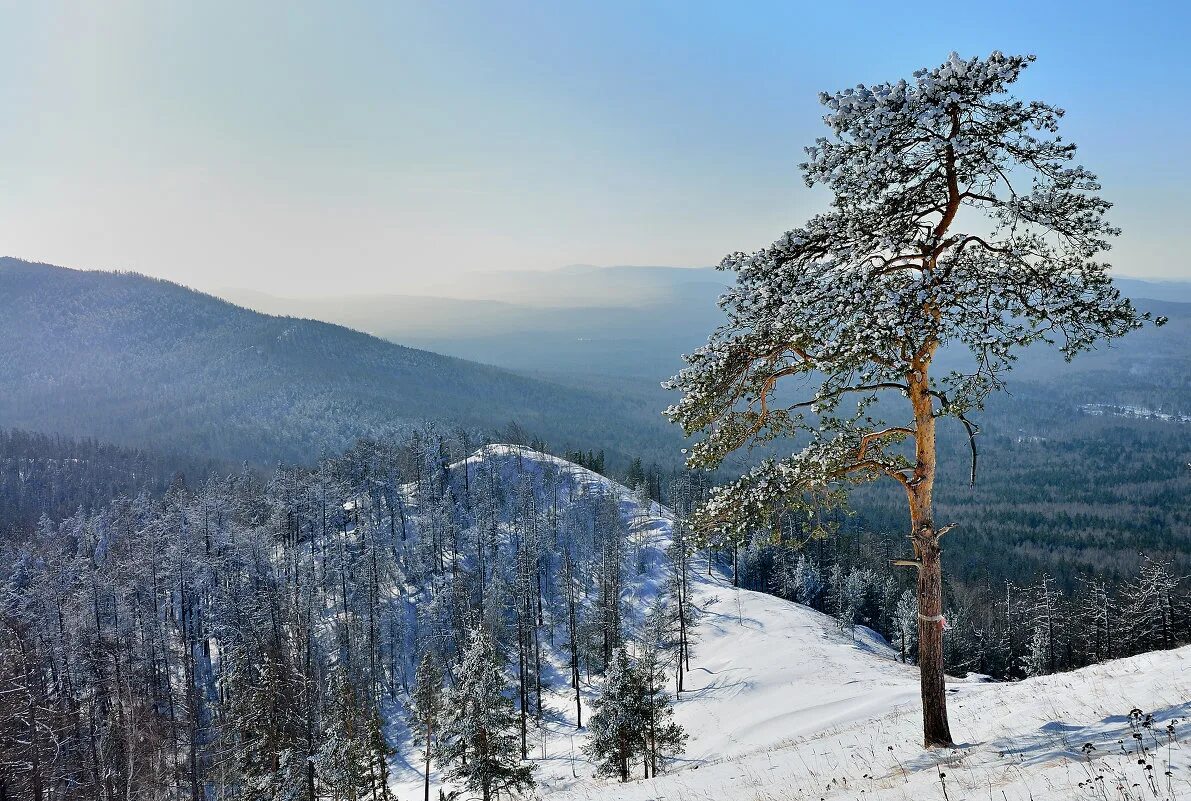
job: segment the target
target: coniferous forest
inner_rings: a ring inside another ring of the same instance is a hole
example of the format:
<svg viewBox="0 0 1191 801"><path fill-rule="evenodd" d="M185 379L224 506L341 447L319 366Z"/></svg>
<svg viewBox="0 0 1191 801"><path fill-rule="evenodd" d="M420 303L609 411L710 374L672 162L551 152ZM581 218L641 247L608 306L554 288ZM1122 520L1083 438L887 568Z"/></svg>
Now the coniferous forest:
<svg viewBox="0 0 1191 801"><path fill-rule="evenodd" d="M882 634L909 664L916 659L916 612L911 581L889 561L900 554L900 539L862 529L849 517L831 537L797 524L752 532L745 540L708 537L683 527L712 485L707 474L648 471L635 461L621 477L631 491L524 446L484 446L472 437L428 427L402 439L366 441L313 467L212 473L191 485L165 461L130 451L10 432L6 437L8 473L24 480L6 483L6 499L56 497L56 506L41 504L35 528L11 522L3 544L0 751L4 798L247 797L386 798L388 766L394 757L440 776L485 798L532 786L535 744L544 721L558 713L543 701L543 689L570 687L575 722L589 727L588 755L601 773L621 779L664 771L687 735L670 718L670 690L683 691L683 674L698 664L698 609L684 601L684 584L693 572L713 572L743 588L764 591L828 613L844 636L864 625ZM1191 641L1189 585L1166 558L1142 556L1134 571L1041 573L1031 580L949 579L946 658L949 671L1012 679L1051 673ZM641 547L643 516L659 500L674 508L677 522L663 564L646 563ZM94 502L105 476L132 462L144 479L108 502ZM668 577L648 609L633 608L633 577L657 574ZM88 458L94 465L66 482L58 464L81 465Z"/></svg>
<svg viewBox="0 0 1191 801"><path fill-rule="evenodd" d="M683 620L680 579L659 593L647 616L626 610L625 581L643 571L637 523L614 490L529 449L490 447L471 459L459 440L429 428L401 441L368 441L311 469L282 468L264 477L248 472L212 477L192 488L180 481L54 519L46 515L26 537L15 531L4 540L0 720L0 797L7 799L184 797L387 798L387 767L395 742L459 785L485 798L533 785L531 755L544 714L543 685L571 684L579 720L617 717L614 757L593 749L623 770L657 772L680 748L682 732L668 721L667 684L695 620ZM587 711L580 693L612 667L615 692Z"/></svg>

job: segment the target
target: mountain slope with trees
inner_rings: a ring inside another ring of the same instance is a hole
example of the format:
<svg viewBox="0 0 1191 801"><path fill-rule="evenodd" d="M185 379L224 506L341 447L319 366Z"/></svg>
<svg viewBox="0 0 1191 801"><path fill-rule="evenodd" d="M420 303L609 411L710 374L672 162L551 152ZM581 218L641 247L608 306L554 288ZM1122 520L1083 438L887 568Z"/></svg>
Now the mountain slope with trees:
<svg viewBox="0 0 1191 801"><path fill-rule="evenodd" d="M267 480L249 473L210 480L198 488L175 485L165 496L128 498L42 526L29 538L0 542L0 798L199 796L199 786L222 794L302 798L388 798L390 784L411 784L424 792L444 782L487 799L532 787L538 742L548 734L556 751L575 729L557 710L584 715L614 655L631 664L632 691L609 696L600 708L630 712L630 726L620 728L632 769L660 773L681 747L682 732L669 721L666 681L685 635L677 630L684 608L668 542L669 516L645 496L562 460L514 446L488 446L467 459L452 459L462 443L450 434L425 429L402 440L368 441L311 469L279 469Z"/></svg>
<svg viewBox="0 0 1191 801"><path fill-rule="evenodd" d="M1099 624L1031 591L1014 595L1014 626L1031 637L1026 683L948 682L957 707L957 731L970 745L955 765L949 752L924 752L912 741L918 714L913 642L892 648L869 625L893 636L916 612L902 587L876 576L863 560L820 562L813 547L801 552L758 540L741 559L740 578L808 605L735 586L725 547L708 562L684 518L702 490L683 479L669 487L677 514L598 474L529 449L490 444L463 460L451 435L427 429L407 439L364 443L311 469L279 469L267 480L249 473L78 513L22 542L0 542L0 788L7 798L198 797L201 787L228 797L347 798L429 798L441 788L489 799L532 790L550 798L766 797L779 788L832 798L925 795L944 767L955 798L992 785L1019 799L1044 780L1051 798L1082 798L1083 774L1063 773L1073 752L1093 770L1144 780L1146 765L1171 764L1180 782L1189 764L1172 728L1187 712L1186 648L1156 653L1046 677L1044 633L1053 626L1072 644ZM1081 664L1185 641L1187 617L1180 606L1175 639L1154 641L1151 625L1164 615L1162 594L1148 591L1112 618L1114 645ZM973 632L961 625L948 634L950 666L962 667ZM1065 725L1036 729L1039 694L1062 703L1043 718ZM1162 588L1143 572L1137 587ZM767 575L755 556L779 567Z"/></svg>
<svg viewBox="0 0 1191 801"><path fill-rule="evenodd" d="M607 448L611 461L623 461L629 442L633 454L673 460L679 441L650 404L607 392L580 390L441 355L396 345L349 329L315 321L263 315L168 282L128 273L89 272L0 258L0 364L5 365L5 390L0 396L0 425L75 435L215 457L269 463L296 461L310 463L322 453L337 453L363 435L431 419L472 430L495 431L513 424L556 447Z"/></svg>

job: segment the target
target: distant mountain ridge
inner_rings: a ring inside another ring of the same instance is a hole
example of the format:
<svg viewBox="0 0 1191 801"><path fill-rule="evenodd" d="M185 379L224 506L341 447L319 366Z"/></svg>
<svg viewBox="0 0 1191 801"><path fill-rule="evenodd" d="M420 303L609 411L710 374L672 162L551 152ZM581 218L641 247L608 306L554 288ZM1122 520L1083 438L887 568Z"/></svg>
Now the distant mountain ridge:
<svg viewBox="0 0 1191 801"><path fill-rule="evenodd" d="M708 333L724 320L716 301L734 279L733 274L705 268L573 265L549 271L502 271L469 275L463 297L416 294L359 294L316 298L286 297L240 289L221 290L219 296L269 314L295 314L346 325L400 343L525 372L555 375L566 378L625 377L650 390L683 366L679 357L704 343ZM1118 288L1148 310L1160 303L1191 303L1191 282L1116 278ZM1187 308L1172 310L1175 317L1187 317Z"/></svg>
<svg viewBox="0 0 1191 801"><path fill-rule="evenodd" d="M606 448L615 454L618 443L631 446L634 455L677 460L677 436L655 410L608 393L602 396L447 356L403 346L330 323L261 314L176 284L132 273L92 272L0 258L0 364L4 364L5 390L0 396L0 425L105 438L115 442L181 449L200 455L259 461L308 460L344 447L360 435L429 419L492 431L514 421L557 447Z"/></svg>
<svg viewBox="0 0 1191 801"><path fill-rule="evenodd" d="M723 316L715 303L726 285L707 281L679 282L625 302L602 300L612 305L543 306L490 299L470 299L394 294L354 295L323 298L290 298L243 290L226 290L220 294L226 299L266 314L292 314L333 322L380 336L385 339L519 371L543 371L564 374L581 373L636 377L654 386L681 366L680 355L700 345Z"/></svg>
<svg viewBox="0 0 1191 801"><path fill-rule="evenodd" d="M1133 299L1150 299L1170 302L1185 303L1191 303L1191 281L1175 280L1152 280L1123 277L1116 277L1113 281L1123 294Z"/></svg>

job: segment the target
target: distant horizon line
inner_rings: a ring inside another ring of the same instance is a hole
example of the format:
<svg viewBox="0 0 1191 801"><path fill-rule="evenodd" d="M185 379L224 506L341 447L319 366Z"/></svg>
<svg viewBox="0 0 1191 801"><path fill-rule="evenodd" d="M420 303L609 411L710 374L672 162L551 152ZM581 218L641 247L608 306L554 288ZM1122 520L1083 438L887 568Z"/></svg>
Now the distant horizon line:
<svg viewBox="0 0 1191 801"><path fill-rule="evenodd" d="M249 285L224 285L217 287L201 286L134 268L114 267L85 267L65 265L11 254L0 255L0 261L9 260L70 270L116 274L127 273L141 275L218 296L225 292L251 292L282 300L301 300L388 296L434 298L482 302L489 299L418 292L402 292L394 290L375 292L306 292L294 294L279 294L273 289L266 290ZM486 270L465 269L458 271L458 275L515 275L549 274L575 270L603 271L632 270L716 271L716 265L622 264L609 264L603 265L581 262L576 262L556 266L537 268L529 267ZM1111 277L1159 285L1191 285L1191 275L1177 278L1117 272L1114 268ZM491 299L495 302L509 302Z"/></svg>

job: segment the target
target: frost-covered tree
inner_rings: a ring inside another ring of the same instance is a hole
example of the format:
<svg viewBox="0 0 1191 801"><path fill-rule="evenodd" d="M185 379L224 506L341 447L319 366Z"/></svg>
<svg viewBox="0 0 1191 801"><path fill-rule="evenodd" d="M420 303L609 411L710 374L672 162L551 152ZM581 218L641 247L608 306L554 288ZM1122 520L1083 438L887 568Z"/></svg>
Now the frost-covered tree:
<svg viewBox="0 0 1191 801"><path fill-rule="evenodd" d="M641 689L639 679L624 648L619 646L614 652L605 674L601 696L593 703L594 713L590 719L588 740L584 747L585 752L596 764L598 772L603 775L618 776L621 781L627 781L634 756L642 752L644 744L639 734L647 727L640 701Z"/></svg>
<svg viewBox="0 0 1191 801"><path fill-rule="evenodd" d="M622 645L616 649L607 669L600 698L593 703L595 711L590 721L588 741L584 747L586 753L596 764L599 774L619 777L621 781L627 781L636 758L641 757L644 777L656 776L666 758L681 752L687 737L681 726L672 721L673 710L666 686L662 637L666 628L661 610L655 607L646 621L639 658L632 659Z"/></svg>
<svg viewBox="0 0 1191 801"><path fill-rule="evenodd" d="M808 148L804 180L832 191L832 207L755 253L731 253L719 266L738 275L720 303L728 318L667 385L685 395L666 412L689 433L706 435L690 450L690 467L714 467L736 449L781 437L805 437L805 448L787 458L766 461L713 496L703 509L702 527L731 532L772 524L774 509L838 505L848 484L880 478L896 480L906 493L918 586L919 654L926 745L950 744L943 672L941 538L948 527L936 524L933 512L937 421L944 416L961 420L975 444L971 415L1002 382L1019 349L1038 342L1056 343L1067 358L1140 326L1144 318L1113 287L1106 264L1097 260L1115 234L1094 174L1074 163L1076 148L1057 135L1062 110L1040 101L1023 102L1005 94L1034 57L994 54L964 60L954 54L941 66L917 71L912 79L821 94L831 135ZM933 363L944 349L953 357L969 356L960 368L941 376ZM800 400L778 387L803 387Z"/></svg>
<svg viewBox="0 0 1191 801"><path fill-rule="evenodd" d="M914 593L909 590L905 590L898 600L894 613L894 629L896 636L896 645L900 650L900 658L903 663L909 662L916 644L917 628L917 603Z"/></svg>
<svg viewBox="0 0 1191 801"><path fill-rule="evenodd" d="M672 621L664 599L659 598L649 612L642 627L639 655L635 665L644 728L640 735L644 741L644 777L656 776L667 758L682 752L687 736L681 726L673 721L673 709L667 689L666 666L672 654L673 632Z"/></svg>
<svg viewBox="0 0 1191 801"><path fill-rule="evenodd" d="M441 695L443 688L442 672L434 654L427 652L421 659L416 672L414 686L410 695L409 722L414 734L414 741L422 745L424 766L424 801L430 801L430 767L433 754L435 731L442 713Z"/></svg>
<svg viewBox="0 0 1191 801"><path fill-rule="evenodd" d="M1054 673L1057 668L1057 629L1059 625L1059 594L1054 585L1053 579L1044 573L1030 591L1025 610L1028 635L1027 651L1023 659L1023 669L1026 676L1038 676Z"/></svg>
<svg viewBox="0 0 1191 801"><path fill-rule="evenodd" d="M1132 647L1136 653L1159 648L1167 649L1173 647L1176 641L1175 634L1174 593L1181 579L1172 573L1169 564L1146 555L1143 560L1137 579L1128 583L1124 589L1124 620Z"/></svg>
<svg viewBox="0 0 1191 801"><path fill-rule="evenodd" d="M816 565L802 552L794 553L791 549L783 548L778 551L776 570L773 582L773 589L778 595L813 608L820 608L825 586L824 578Z"/></svg>
<svg viewBox="0 0 1191 801"><path fill-rule="evenodd" d="M331 692L332 703L326 711L329 718L324 740L313 760L319 780L335 801L356 801L367 796L373 788L367 770L369 762L369 734L361 705L350 682L343 676L336 676Z"/></svg>
<svg viewBox="0 0 1191 801"><path fill-rule="evenodd" d="M442 758L452 764L445 777L480 795L486 801L503 792L518 793L533 787L532 766L521 762L521 750L516 732L517 720L512 701L506 695L510 688L501 670L502 660L490 635L482 629L476 629L457 669L458 683L451 693L450 703L453 713L443 732L447 745L439 748Z"/></svg>
<svg viewBox="0 0 1191 801"><path fill-rule="evenodd" d="M1112 658L1116 629L1119 624L1117 617L1117 604L1110 594L1107 582L1082 576L1078 580L1078 593L1075 600L1074 622L1078 646L1082 660L1087 663L1093 663Z"/></svg>

